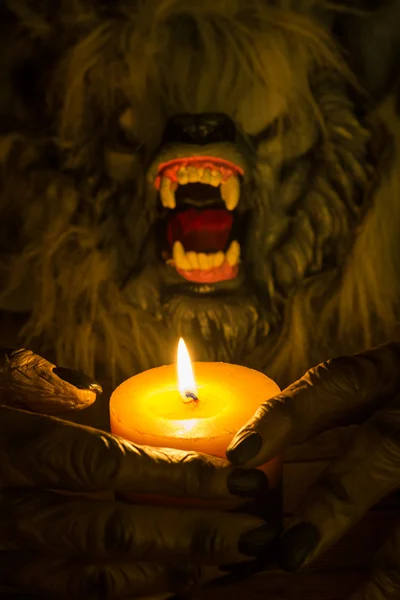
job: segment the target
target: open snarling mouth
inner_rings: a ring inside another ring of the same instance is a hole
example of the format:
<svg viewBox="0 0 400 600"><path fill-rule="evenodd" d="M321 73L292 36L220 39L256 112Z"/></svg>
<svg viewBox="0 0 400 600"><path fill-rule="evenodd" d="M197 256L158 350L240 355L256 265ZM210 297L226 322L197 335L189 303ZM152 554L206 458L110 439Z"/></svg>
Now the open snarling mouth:
<svg viewBox="0 0 400 600"><path fill-rule="evenodd" d="M205 156L195 156L175 159L159 165L155 185L159 192L162 206L168 210L165 231L165 245L162 251L162 256L166 263L174 268L186 280L198 283L215 283L232 279L238 275L241 250L239 240L236 212L240 196L240 178L243 174L243 169L229 161L220 158Z"/></svg>

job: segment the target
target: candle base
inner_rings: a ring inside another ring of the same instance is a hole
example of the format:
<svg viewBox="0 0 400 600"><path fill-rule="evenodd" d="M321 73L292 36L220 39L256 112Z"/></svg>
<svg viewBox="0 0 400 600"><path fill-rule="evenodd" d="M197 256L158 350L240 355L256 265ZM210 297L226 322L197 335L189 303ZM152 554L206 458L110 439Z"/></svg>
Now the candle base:
<svg viewBox="0 0 400 600"><path fill-rule="evenodd" d="M110 402L110 424L112 433L139 445L160 448L173 448L180 451L200 453L226 459L226 450L236 433L252 416L262 403L280 393L279 387L270 379L260 372L238 365L223 363L200 363L193 364L198 393L187 392L183 399L177 387L175 365L162 366L139 374L123 382L112 394ZM278 536L282 526L282 457L276 457L259 468L266 474L270 492L254 501L230 495L226 489L219 499L176 497L167 494L163 496L126 492L117 496L118 500L144 506L165 507L182 510L215 511L226 514L233 512L252 515L269 524ZM229 567L230 574L218 580L221 572L216 566L215 580L221 583L241 580L256 572L267 568L273 557L273 550L261 558ZM186 381L183 389L189 389Z"/></svg>

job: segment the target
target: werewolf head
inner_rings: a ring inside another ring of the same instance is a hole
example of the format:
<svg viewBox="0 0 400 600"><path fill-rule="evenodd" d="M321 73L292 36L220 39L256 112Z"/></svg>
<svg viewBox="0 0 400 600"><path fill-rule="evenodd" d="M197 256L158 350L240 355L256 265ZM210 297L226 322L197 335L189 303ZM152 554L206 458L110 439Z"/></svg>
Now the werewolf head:
<svg viewBox="0 0 400 600"><path fill-rule="evenodd" d="M129 376L133 371L172 361L178 337L184 336L197 359L238 362L266 370L283 381L309 365L306 346L314 343L319 317L338 285L342 269L369 204L371 180L375 171L370 129L356 114L347 92L352 81L329 34L329 22L315 2L296 0L290 10L288 3L253 0L118 0L108 6L82 1L70 3L50 16L50 5L42 10L43 47L53 49L41 78L47 104L42 116L57 147L59 163L51 170L29 169L23 239L29 240L12 273L36 269L32 317L27 332L34 336L51 334L61 361L92 372L96 359ZM300 356L292 370L293 345ZM280 355L280 367L274 370L274 360ZM334 325L335 310L331 310L330 326Z"/></svg>

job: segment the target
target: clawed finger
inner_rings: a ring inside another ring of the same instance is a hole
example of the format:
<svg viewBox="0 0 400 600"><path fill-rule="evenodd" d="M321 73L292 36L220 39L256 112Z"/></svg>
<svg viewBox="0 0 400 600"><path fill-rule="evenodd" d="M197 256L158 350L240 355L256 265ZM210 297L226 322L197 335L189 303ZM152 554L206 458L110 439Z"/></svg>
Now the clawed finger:
<svg viewBox="0 0 400 600"><path fill-rule="evenodd" d="M24 409L46 414L56 414L73 410L81 410L91 405L102 390L101 386L92 379L76 371L57 366L27 349L11 350L3 348L0 351L0 405Z"/></svg>
<svg viewBox="0 0 400 600"><path fill-rule="evenodd" d="M74 557L81 556L101 560L127 560L144 562L171 563L186 561L188 556L193 564L214 565L246 561L264 554L270 549L278 533L279 523L268 524L253 516L242 514L226 514L213 511L189 510L135 505L117 502L93 501L59 494L30 492L1 492L0 499L0 550L43 552Z"/></svg>
<svg viewBox="0 0 400 600"><path fill-rule="evenodd" d="M342 425L356 424L361 422L400 391L400 379L398 366L400 358L400 343L390 343L359 354L348 357L338 357L321 364L310 370L300 379L274 398L268 400L258 409L253 417L237 434L228 448L227 456L234 465L258 466L284 451L289 445L302 443L327 429Z"/></svg>
<svg viewBox="0 0 400 600"><path fill-rule="evenodd" d="M329 466L311 487L297 509L295 522L282 538L280 545L280 564L288 570L296 569L314 559L330 545L338 539L366 513L368 509L384 497L398 488L400 481L399 465L400 461L400 398L391 406L376 413L357 430L346 452Z"/></svg>
<svg viewBox="0 0 400 600"><path fill-rule="evenodd" d="M265 492L268 485L265 475L260 471L246 471L231 468L226 460L192 452L139 446L107 433L57 419L0 406L0 485L7 487L36 487L47 489L59 489L81 492L91 492L109 490L171 496L232 500L236 497L253 497Z"/></svg>

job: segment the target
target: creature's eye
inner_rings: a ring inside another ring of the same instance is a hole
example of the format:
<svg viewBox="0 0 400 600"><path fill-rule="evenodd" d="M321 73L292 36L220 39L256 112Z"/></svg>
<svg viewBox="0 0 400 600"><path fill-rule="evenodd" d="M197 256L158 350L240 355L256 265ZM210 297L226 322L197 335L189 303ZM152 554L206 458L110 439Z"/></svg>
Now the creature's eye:
<svg viewBox="0 0 400 600"><path fill-rule="evenodd" d="M286 132L289 127L289 119L287 115L277 117L263 129L259 133L255 134L249 136L253 144L257 147L260 143L268 141L274 139L278 134L278 133L282 134Z"/></svg>

